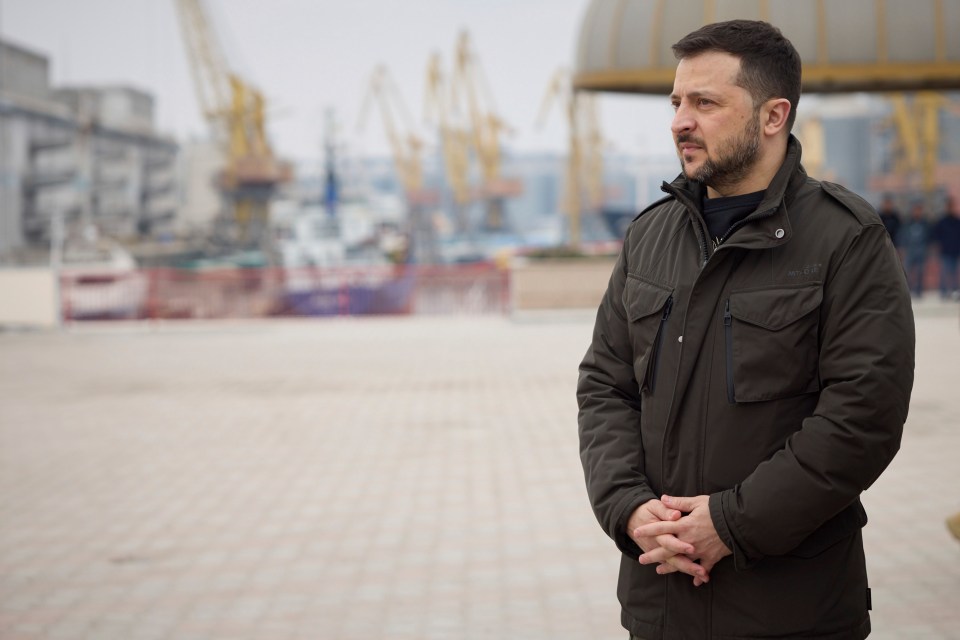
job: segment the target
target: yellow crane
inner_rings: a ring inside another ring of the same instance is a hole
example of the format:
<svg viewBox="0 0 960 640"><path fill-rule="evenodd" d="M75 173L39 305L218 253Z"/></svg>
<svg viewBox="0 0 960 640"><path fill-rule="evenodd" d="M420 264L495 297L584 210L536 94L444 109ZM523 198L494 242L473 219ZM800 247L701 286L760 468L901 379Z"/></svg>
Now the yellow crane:
<svg viewBox="0 0 960 640"><path fill-rule="evenodd" d="M456 121L457 115L454 111L449 81L443 71L440 53L434 53L428 63L425 98L425 120L430 124L437 126L443 156L445 173L455 200L458 205L463 205L469 202L471 198L469 183L469 155L470 147L469 132L466 127Z"/></svg>
<svg viewBox="0 0 960 640"><path fill-rule="evenodd" d="M572 74L564 68L556 72L550 82L541 107L539 118L540 127L545 123L551 107L555 101L559 101L565 113L568 129L568 152L561 208L570 220L570 244L576 247L581 244L581 217L584 211L596 211L603 205L603 148L605 143L600 125L596 95L572 90Z"/></svg>
<svg viewBox="0 0 960 640"><path fill-rule="evenodd" d="M913 95L911 100L903 93L891 94L889 98L893 111L889 122L896 132L895 171L903 176L920 175L923 190L929 194L936 188L936 175L941 137L939 116L942 109L957 110L942 93L933 91L922 91Z"/></svg>
<svg viewBox="0 0 960 640"><path fill-rule="evenodd" d="M427 71L424 113L426 122L436 127L443 160L444 173L453 198L454 215L457 231L463 233L468 230L467 207L476 199L476 192L471 189L469 181L471 138L469 128L454 108L450 81L443 71L440 53L433 53L430 58Z"/></svg>
<svg viewBox="0 0 960 640"><path fill-rule="evenodd" d="M408 200L412 204L420 204L424 198L422 156L424 144L422 138L416 134L412 119L407 110L396 85L385 66L380 65L372 72L359 116L358 129L363 130L366 124L371 105L375 102L379 110L382 122L387 136L397 173Z"/></svg>
<svg viewBox="0 0 960 640"><path fill-rule="evenodd" d="M372 73L361 109L358 128L363 129L372 103L377 103L390 146L395 166L406 196L408 207L408 231L411 245L409 249L417 263L434 263L438 258L436 231L428 207L435 204L437 199L436 190L424 188L422 155L424 145L420 136L416 134L413 122L397 88L386 68L380 65Z"/></svg>
<svg viewBox="0 0 960 640"><path fill-rule="evenodd" d="M236 225L237 241L244 244L257 240L268 224L269 202L278 186L293 179L290 164L278 160L274 155L266 133L265 99L262 93L231 70L212 28L208 12L203 0L175 0L181 27L191 63L190 68L201 109L211 128L214 140L223 151L225 164L218 178L218 186Z"/></svg>
<svg viewBox="0 0 960 640"><path fill-rule="evenodd" d="M486 226L490 229L502 229L504 225L504 198L520 194L521 186L519 180L504 178L501 174L502 151L501 142L503 135L513 131L496 112L490 91L476 53L471 44L469 33L464 30L459 36L456 48L454 70L451 82L453 109L460 110L463 103L468 117L470 146L478 161L482 180L481 193L487 205Z"/></svg>

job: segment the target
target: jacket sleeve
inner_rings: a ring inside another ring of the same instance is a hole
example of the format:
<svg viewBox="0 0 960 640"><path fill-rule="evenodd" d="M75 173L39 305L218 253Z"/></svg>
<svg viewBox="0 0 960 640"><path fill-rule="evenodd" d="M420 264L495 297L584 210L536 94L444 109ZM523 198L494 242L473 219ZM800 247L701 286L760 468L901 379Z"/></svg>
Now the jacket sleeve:
<svg viewBox="0 0 960 640"><path fill-rule="evenodd" d="M864 225L824 284L824 297L820 312L820 396L814 412L787 441L785 447L763 463L737 487L710 496L711 515L721 537L733 551L736 568L745 569L763 556L787 554L820 528L842 534L866 523L857 497L874 482L898 452L913 383L915 339L913 313L903 270L885 230L880 223Z"/></svg>
<svg viewBox="0 0 960 640"><path fill-rule="evenodd" d="M638 506L657 497L650 488L643 472L643 453L640 435L640 396L633 368L633 355L622 297L627 273L626 258L628 250L626 241L598 311L592 341L580 366L577 390L580 451L588 495L595 514L602 527L622 552L635 558L642 552L627 534L626 527L629 517Z"/></svg>

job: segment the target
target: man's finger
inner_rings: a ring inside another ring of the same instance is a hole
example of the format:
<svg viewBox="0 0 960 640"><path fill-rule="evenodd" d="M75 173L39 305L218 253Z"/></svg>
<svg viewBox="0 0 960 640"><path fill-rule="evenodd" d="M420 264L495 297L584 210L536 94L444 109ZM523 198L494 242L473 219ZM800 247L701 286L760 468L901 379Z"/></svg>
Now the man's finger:
<svg viewBox="0 0 960 640"><path fill-rule="evenodd" d="M695 578L699 578L706 583L709 579L708 573L699 565L686 556L682 555L674 555L665 562L678 570Z"/></svg>
<svg viewBox="0 0 960 640"><path fill-rule="evenodd" d="M683 512L691 512L697 504L696 498L690 497L679 497L664 495L662 498L662 502L667 508L671 508L679 510Z"/></svg>
<svg viewBox="0 0 960 640"><path fill-rule="evenodd" d="M654 515L660 520L667 521L674 521L680 518L682 515L678 510L667 507L660 500L652 500L647 503L650 511Z"/></svg>
<svg viewBox="0 0 960 640"><path fill-rule="evenodd" d="M656 541L660 546L668 549L676 553L687 555L692 555L695 551L695 547L690 543L682 541L673 535L664 534L656 537Z"/></svg>
<svg viewBox="0 0 960 640"><path fill-rule="evenodd" d="M700 562L700 566L707 572L708 576L712 570L716 563L710 560L702 559ZM698 587L707 582L707 580L702 579L699 577L695 577L693 582L695 587Z"/></svg>
<svg viewBox="0 0 960 640"><path fill-rule="evenodd" d="M641 564L654 564L666 562L677 554L675 552L663 547L658 547L642 554L638 559Z"/></svg>
<svg viewBox="0 0 960 640"><path fill-rule="evenodd" d="M633 538L644 537L654 537L666 534L675 535L681 531L682 527L677 521L662 521L643 525L633 530Z"/></svg>

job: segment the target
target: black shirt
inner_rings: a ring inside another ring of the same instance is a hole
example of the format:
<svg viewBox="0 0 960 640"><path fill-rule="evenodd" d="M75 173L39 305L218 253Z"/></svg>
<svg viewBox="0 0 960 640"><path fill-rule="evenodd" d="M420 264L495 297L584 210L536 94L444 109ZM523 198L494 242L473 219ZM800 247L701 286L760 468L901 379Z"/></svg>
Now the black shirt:
<svg viewBox="0 0 960 640"><path fill-rule="evenodd" d="M704 197L702 209L704 218L715 249L720 243L720 239L729 231L732 226L755 211L762 201L766 190L746 194L726 197L712 198Z"/></svg>

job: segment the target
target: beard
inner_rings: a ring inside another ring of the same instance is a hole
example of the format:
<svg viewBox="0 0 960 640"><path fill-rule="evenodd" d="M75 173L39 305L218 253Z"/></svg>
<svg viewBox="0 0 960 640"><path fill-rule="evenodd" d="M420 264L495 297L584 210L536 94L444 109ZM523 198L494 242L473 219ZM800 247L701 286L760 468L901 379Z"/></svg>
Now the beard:
<svg viewBox="0 0 960 640"><path fill-rule="evenodd" d="M721 141L717 146L717 156L711 156L708 151L708 157L700 167L691 173L688 172L686 164L681 153L680 158L682 169L688 179L698 181L718 191L737 185L747 177L759 159L761 134L758 109L739 135L733 138ZM679 134L677 138L677 144L684 142L692 142L707 150L702 140L695 138L689 134Z"/></svg>

